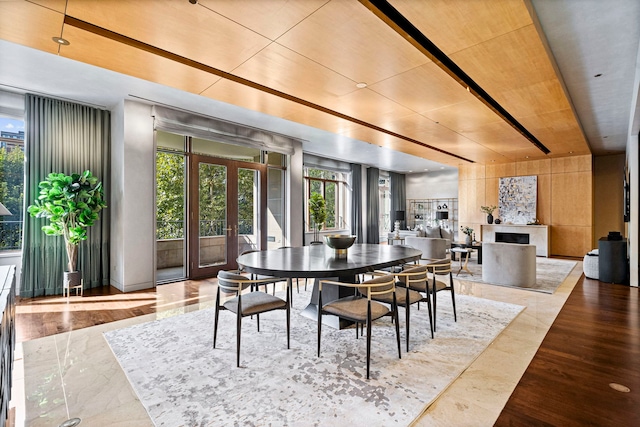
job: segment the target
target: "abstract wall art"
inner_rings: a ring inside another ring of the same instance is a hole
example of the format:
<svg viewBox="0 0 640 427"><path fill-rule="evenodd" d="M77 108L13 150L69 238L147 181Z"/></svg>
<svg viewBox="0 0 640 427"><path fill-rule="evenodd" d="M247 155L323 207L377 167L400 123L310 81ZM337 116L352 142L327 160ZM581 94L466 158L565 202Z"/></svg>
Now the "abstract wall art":
<svg viewBox="0 0 640 427"><path fill-rule="evenodd" d="M536 217L537 201L537 176L522 176L518 177L507 177L499 179L499 218L506 224L526 224L535 221Z"/></svg>

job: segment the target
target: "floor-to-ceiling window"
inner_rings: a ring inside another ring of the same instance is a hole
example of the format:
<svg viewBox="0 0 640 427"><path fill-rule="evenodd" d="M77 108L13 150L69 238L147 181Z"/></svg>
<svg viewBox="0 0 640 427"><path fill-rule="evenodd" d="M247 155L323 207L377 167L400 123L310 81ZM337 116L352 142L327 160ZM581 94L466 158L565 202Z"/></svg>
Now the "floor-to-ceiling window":
<svg viewBox="0 0 640 427"><path fill-rule="evenodd" d="M0 214L0 252L21 251L22 245L23 203L24 187L24 142L25 138L24 127L24 121L20 119L7 117L0 117L0 202L6 209Z"/></svg>
<svg viewBox="0 0 640 427"><path fill-rule="evenodd" d="M287 156L277 153L270 152L267 159L268 169L268 177L267 226L267 249L275 249L286 245L285 233L286 227L285 203L286 167Z"/></svg>
<svg viewBox="0 0 640 427"><path fill-rule="evenodd" d="M390 184L390 179L388 173L384 171L380 171L379 180L379 234L381 242L387 242L387 236L389 232L393 231L390 222L391 201Z"/></svg>
<svg viewBox="0 0 640 427"><path fill-rule="evenodd" d="M186 232L185 210L186 202L186 167L185 140L183 136L157 131L156 140L157 149L156 157L156 282L161 283L184 279L186 275L186 248L185 244Z"/></svg>

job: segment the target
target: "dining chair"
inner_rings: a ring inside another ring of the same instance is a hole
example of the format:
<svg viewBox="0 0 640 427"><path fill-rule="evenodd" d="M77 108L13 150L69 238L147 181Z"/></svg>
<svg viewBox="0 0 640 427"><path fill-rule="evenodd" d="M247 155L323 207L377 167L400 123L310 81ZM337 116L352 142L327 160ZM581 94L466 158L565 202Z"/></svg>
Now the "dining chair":
<svg viewBox="0 0 640 427"><path fill-rule="evenodd" d="M237 367L240 367L240 348L242 324L242 317L257 315L257 330L260 331L259 314L275 310L286 310L287 349L290 349L290 308L289 291L290 279L279 279L286 282L286 300L259 290L243 293L247 288L251 288L255 285L263 285L266 279L251 279L234 271L226 271L222 270L218 272L218 283L215 308L214 323L213 348L216 346L219 316L220 310L227 310L236 314L236 337ZM222 293L236 295L222 301ZM269 278L267 283L271 283L273 278Z"/></svg>
<svg viewBox="0 0 640 427"><path fill-rule="evenodd" d="M370 363L372 322L385 316L391 316L395 324L398 353L398 357L401 358L401 350L395 288L395 276L387 274L359 283L349 283L324 280L319 280L318 293L318 312L317 353L320 358L322 322L322 314L330 314L356 323L356 332L359 324L365 324L367 329L366 346L366 379L370 378ZM353 296L344 297L323 305L322 300L322 290L323 284L351 287L356 291ZM391 294L391 309L386 305L376 301L373 299L386 294Z"/></svg>
<svg viewBox="0 0 640 427"><path fill-rule="evenodd" d="M426 265L407 265L403 271L394 273L397 279L396 286L396 295L397 305L405 309L406 348L407 353L409 351L410 329L410 308L412 304L418 304L423 301L427 303L430 333L433 340L434 336L432 309L429 288L428 270ZM375 299L379 301L388 302L388 296L382 296L384 297Z"/></svg>
<svg viewBox="0 0 640 427"><path fill-rule="evenodd" d="M432 275L432 283L430 291L433 298L433 330L436 331L437 315L437 292L449 290L451 294L454 318L454 321L457 322L457 317L455 299L455 294L452 271L452 263L450 259L442 259L425 265Z"/></svg>
<svg viewBox="0 0 640 427"><path fill-rule="evenodd" d="M250 279L254 280L258 279L262 282L252 285L252 287L256 287L259 291L259 286L264 286L265 292L267 292L268 285L273 284L272 295L275 295L276 289L276 284L281 281L286 279L269 276L259 275L251 273L249 275ZM262 252L258 249L251 249L241 252L240 256L251 253L258 252ZM244 266L238 263L238 271L240 274L244 274Z"/></svg>

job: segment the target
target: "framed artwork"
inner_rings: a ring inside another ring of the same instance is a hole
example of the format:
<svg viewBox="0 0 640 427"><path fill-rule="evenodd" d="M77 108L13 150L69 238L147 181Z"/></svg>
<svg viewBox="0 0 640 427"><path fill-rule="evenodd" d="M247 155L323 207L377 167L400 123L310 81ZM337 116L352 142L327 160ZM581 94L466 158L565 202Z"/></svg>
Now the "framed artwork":
<svg viewBox="0 0 640 427"><path fill-rule="evenodd" d="M503 224L526 224L534 222L536 218L537 206L537 176L523 176L519 177L508 177L499 179L499 216Z"/></svg>

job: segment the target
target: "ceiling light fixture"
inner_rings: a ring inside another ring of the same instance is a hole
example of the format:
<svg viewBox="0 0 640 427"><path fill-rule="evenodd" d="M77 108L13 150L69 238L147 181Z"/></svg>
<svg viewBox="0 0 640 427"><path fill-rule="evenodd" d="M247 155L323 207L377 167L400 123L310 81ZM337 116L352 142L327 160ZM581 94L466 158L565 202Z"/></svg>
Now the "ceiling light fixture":
<svg viewBox="0 0 640 427"><path fill-rule="evenodd" d="M363 82L360 82L356 84L356 87L361 89L362 88L366 88L368 86L367 83Z"/></svg>
<svg viewBox="0 0 640 427"><path fill-rule="evenodd" d="M67 40L61 37L54 36L52 39L53 41L61 45L70 45L70 42Z"/></svg>

